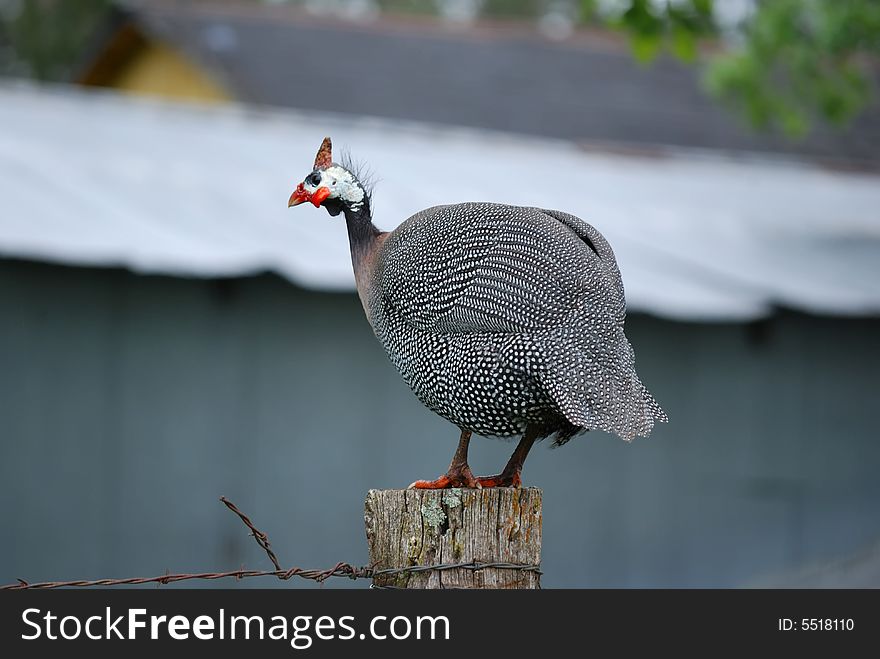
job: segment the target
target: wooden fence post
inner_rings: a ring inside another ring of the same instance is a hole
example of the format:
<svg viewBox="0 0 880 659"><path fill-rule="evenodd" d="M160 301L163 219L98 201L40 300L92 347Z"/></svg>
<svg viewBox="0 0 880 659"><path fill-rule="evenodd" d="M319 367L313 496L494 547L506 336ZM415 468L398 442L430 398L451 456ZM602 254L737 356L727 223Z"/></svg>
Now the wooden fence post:
<svg viewBox="0 0 880 659"><path fill-rule="evenodd" d="M542 533L542 490L534 488L489 488L485 489L411 490L369 490L365 503L365 524L371 564L376 570L464 563L500 563L534 566L540 565ZM535 570L487 567L477 570L462 568L406 572L374 576L373 586L384 587L437 589L452 588L497 589L540 589L540 573Z"/></svg>

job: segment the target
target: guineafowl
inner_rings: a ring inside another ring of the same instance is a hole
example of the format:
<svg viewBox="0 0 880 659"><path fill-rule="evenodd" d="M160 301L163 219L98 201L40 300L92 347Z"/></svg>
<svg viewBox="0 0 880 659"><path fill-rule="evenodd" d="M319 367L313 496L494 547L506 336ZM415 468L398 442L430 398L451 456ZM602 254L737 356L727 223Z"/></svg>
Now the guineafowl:
<svg viewBox="0 0 880 659"><path fill-rule="evenodd" d="M535 440L552 436L557 446L588 430L608 431L626 440L648 435L656 422L668 419L636 374L633 350L624 333L626 306L621 276L611 246L595 228L573 215L555 210L482 202L436 206L418 212L390 232L379 231L372 222L370 193L349 166L333 163L330 138L324 138L311 172L290 196L289 207L308 202L345 217L358 294L373 331L407 384L423 404L461 429L460 441L447 473L433 481L418 480L409 487L421 488L521 486L521 468ZM495 476L475 477L468 466L467 455L471 434L522 438L504 469Z"/></svg>

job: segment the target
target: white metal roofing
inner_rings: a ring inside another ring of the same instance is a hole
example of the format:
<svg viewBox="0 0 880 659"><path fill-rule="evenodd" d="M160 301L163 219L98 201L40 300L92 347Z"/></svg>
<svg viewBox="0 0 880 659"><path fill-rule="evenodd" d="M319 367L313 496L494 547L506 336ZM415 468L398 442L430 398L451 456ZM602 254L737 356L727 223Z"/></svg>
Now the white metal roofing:
<svg viewBox="0 0 880 659"><path fill-rule="evenodd" d="M714 320L759 318L779 305L820 314L871 315L880 313L880 175L833 171L794 162L688 153L659 157L589 152L563 142L371 119L248 109L240 106L201 108L123 97L108 93L0 85L0 255L90 266L123 266L139 272L208 277L275 271L299 285L320 289L354 288L343 221L308 205L288 210L285 203L294 186L309 172L314 153L324 134L365 162L379 177L373 206L377 225L388 230L422 207L459 201L484 200L556 208L581 216L603 232L617 252L631 308L669 318Z"/></svg>

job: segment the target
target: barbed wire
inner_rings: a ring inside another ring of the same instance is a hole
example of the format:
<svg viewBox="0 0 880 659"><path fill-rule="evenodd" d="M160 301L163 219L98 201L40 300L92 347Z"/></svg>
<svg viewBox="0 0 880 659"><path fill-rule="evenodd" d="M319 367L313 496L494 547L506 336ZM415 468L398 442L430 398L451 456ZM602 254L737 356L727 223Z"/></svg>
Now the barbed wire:
<svg viewBox="0 0 880 659"><path fill-rule="evenodd" d="M226 505L228 509L235 513L250 530L252 535L260 547L264 549L275 568L277 572L282 569L272 549L267 535L254 526L249 518L243 513L231 502L225 496L221 496L220 501Z"/></svg>
<svg viewBox="0 0 880 659"><path fill-rule="evenodd" d="M162 585L189 580L214 580L232 578L237 580L256 577L274 577L283 581L296 577L321 583L332 577L343 577L351 579L360 579L435 571L440 572L455 569L477 571L487 569L512 570L542 574L540 566L507 562L492 562L444 563L432 565L416 565L399 568L388 568L376 570L373 566L356 567L342 561L328 569L282 568L271 547L268 535L256 528L248 516L224 496L219 500L244 523L257 543L266 553L275 568L274 570L249 570L242 568L235 571L195 573L172 573L151 577L109 578L90 580L54 581L31 583L19 578L17 583L0 586L0 590L41 590L72 587L88 587L149 584L154 583Z"/></svg>

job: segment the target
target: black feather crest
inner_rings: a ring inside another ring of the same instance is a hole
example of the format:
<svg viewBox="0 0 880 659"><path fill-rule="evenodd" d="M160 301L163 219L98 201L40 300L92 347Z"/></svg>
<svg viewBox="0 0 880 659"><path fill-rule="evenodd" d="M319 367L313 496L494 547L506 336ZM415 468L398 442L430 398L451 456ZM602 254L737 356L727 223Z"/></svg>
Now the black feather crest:
<svg viewBox="0 0 880 659"><path fill-rule="evenodd" d="M368 208L372 208L372 198L373 192L376 182L376 177L372 169L362 161L355 161L351 156L350 152L346 149L342 153L340 164L343 168L353 174L363 189L365 194L365 201Z"/></svg>

